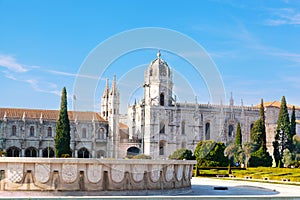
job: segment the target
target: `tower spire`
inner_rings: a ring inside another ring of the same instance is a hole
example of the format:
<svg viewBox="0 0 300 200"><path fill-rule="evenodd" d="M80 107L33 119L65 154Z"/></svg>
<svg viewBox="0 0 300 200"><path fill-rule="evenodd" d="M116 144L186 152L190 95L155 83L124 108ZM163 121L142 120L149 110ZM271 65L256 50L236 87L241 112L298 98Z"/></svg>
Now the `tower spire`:
<svg viewBox="0 0 300 200"><path fill-rule="evenodd" d="M114 75L112 86L112 94L116 94L117 90L116 83L116 75Z"/></svg>
<svg viewBox="0 0 300 200"><path fill-rule="evenodd" d="M160 58L161 57L161 53L159 49L157 55L157 58Z"/></svg>
<svg viewBox="0 0 300 200"><path fill-rule="evenodd" d="M107 97L109 93L109 79L106 79L106 85L103 93L103 97Z"/></svg>
<svg viewBox="0 0 300 200"><path fill-rule="evenodd" d="M231 93L230 102L230 106L233 106L234 104L234 102L232 92Z"/></svg>

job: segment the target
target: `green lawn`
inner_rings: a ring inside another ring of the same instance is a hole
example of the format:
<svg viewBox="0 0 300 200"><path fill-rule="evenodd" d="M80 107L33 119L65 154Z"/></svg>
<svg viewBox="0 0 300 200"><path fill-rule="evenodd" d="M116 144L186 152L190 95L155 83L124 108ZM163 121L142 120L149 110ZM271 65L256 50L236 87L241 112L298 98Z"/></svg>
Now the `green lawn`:
<svg viewBox="0 0 300 200"><path fill-rule="evenodd" d="M246 176L252 177L254 179L258 179L269 178L269 180L277 180L288 179L291 181L296 182L300 182L300 168L293 168L295 169L287 168L280 168L262 167L258 167L256 168L248 168L245 170L238 170L232 169L232 174L238 178L243 178ZM199 170L199 174L202 176L205 176L205 174L227 174L229 170L220 170L212 169L210 170Z"/></svg>

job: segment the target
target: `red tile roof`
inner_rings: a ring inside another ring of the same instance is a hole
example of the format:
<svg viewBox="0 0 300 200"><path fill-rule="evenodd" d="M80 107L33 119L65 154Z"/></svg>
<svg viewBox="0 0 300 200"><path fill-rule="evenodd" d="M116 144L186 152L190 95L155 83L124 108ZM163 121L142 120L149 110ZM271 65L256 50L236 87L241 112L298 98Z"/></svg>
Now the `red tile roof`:
<svg viewBox="0 0 300 200"><path fill-rule="evenodd" d="M128 126L127 125L123 123L119 123L119 128L122 129L128 129Z"/></svg>
<svg viewBox="0 0 300 200"><path fill-rule="evenodd" d="M22 119L25 112L25 119L39 119L42 117L43 120L51 120L55 121L57 120L59 115L59 111L57 110L43 110L33 109L13 108L0 108L0 119L3 119L5 114L8 119ZM69 120L74 122L76 118L79 121L91 121L93 120L99 122L107 122L96 112L90 112L72 111L68 111Z"/></svg>
<svg viewBox="0 0 300 200"><path fill-rule="evenodd" d="M277 101L273 101L271 102L264 102L264 107L275 107L280 108L281 102ZM292 109L293 105L289 104L287 104L288 109ZM300 108L299 106L295 106L295 109L300 109ZM255 107L259 108L260 106L260 104L257 105L253 107Z"/></svg>

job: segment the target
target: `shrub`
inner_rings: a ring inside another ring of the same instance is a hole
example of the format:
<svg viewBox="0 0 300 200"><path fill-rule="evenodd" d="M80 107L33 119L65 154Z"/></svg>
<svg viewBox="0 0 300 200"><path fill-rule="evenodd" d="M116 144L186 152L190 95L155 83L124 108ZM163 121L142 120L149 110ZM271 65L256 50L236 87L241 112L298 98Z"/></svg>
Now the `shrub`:
<svg viewBox="0 0 300 200"><path fill-rule="evenodd" d="M7 154L5 150L0 150L0 157L3 157L7 155L5 154Z"/></svg>
<svg viewBox="0 0 300 200"><path fill-rule="evenodd" d="M262 147L261 146L258 150L252 153L250 158L249 161L249 166L252 167L257 167L259 166L268 167L272 166L272 158L266 150Z"/></svg>
<svg viewBox="0 0 300 200"><path fill-rule="evenodd" d="M200 167L227 167L229 163L229 161L227 157L225 157L224 152L225 148L226 148L224 143L220 142L210 141L202 141L198 143L194 153L195 157L197 161L197 166Z"/></svg>
<svg viewBox="0 0 300 200"><path fill-rule="evenodd" d="M63 154L62 153L61 158L69 158L72 157L68 154Z"/></svg>
<svg viewBox="0 0 300 200"><path fill-rule="evenodd" d="M169 155L169 159L178 160L193 160L195 159L191 150L186 149L182 148L183 149L178 149L173 152L173 154Z"/></svg>
<svg viewBox="0 0 300 200"><path fill-rule="evenodd" d="M128 159L152 159L151 156L150 156L143 154L140 154L133 156L130 158Z"/></svg>

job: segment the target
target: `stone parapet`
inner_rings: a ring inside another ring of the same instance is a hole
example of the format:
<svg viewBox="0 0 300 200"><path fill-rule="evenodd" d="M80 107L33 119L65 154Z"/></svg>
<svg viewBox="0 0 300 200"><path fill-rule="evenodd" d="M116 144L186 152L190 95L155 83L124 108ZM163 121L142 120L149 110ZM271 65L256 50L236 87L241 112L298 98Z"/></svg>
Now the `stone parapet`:
<svg viewBox="0 0 300 200"><path fill-rule="evenodd" d="M15 191L105 191L147 190L168 189L190 187L193 169L193 165L197 163L194 161L154 160L127 160L89 159L67 158L14 158L2 157L0 160L0 190Z"/></svg>

